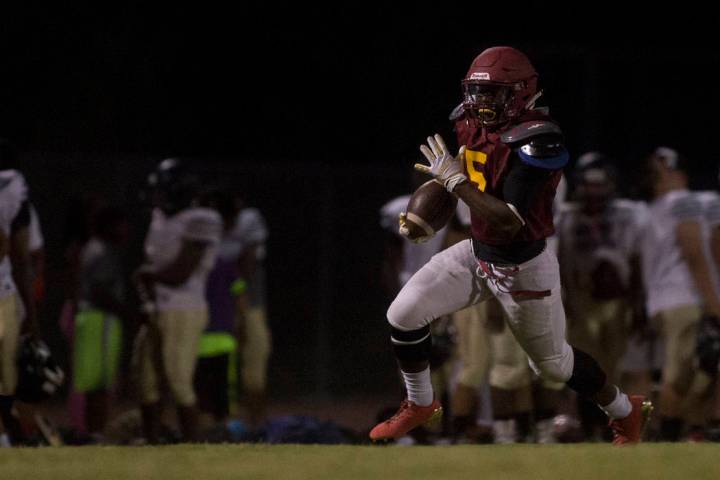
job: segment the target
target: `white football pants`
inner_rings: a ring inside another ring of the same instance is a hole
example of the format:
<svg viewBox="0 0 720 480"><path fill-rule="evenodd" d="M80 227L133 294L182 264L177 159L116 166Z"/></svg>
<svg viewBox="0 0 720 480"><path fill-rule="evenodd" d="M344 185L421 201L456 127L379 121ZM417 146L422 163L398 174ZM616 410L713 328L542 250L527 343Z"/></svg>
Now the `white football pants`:
<svg viewBox="0 0 720 480"><path fill-rule="evenodd" d="M542 253L530 260L517 266L497 265L479 261L475 258L470 240L465 240L437 254L407 282L391 305L387 313L388 321L393 327L403 331L408 331L423 328L435 319L488 299L493 296L498 299L506 313L509 328L530 359L530 367L544 379L556 382L566 382L572 375L574 357L565 335L565 315L562 303L558 262L554 254L546 248Z"/></svg>

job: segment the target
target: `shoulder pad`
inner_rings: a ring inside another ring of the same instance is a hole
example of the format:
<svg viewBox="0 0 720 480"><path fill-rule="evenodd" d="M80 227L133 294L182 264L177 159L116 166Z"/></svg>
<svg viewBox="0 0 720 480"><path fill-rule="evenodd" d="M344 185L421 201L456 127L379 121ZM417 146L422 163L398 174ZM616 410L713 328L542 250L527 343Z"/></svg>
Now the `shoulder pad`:
<svg viewBox="0 0 720 480"><path fill-rule="evenodd" d="M523 162L536 167L554 170L564 167L568 162L569 156L564 144L562 132L558 125L551 121L542 119L523 122L501 134L501 140L515 150Z"/></svg>
<svg viewBox="0 0 720 480"><path fill-rule="evenodd" d="M464 108L462 103L461 103L455 107L452 111L449 117L450 121L454 122L458 120L463 117L464 113L465 113Z"/></svg>
<svg viewBox="0 0 720 480"><path fill-rule="evenodd" d="M536 158L544 158L555 157L559 155L567 154L562 137L546 135L534 138L523 144L519 148L521 156L528 156Z"/></svg>
<svg viewBox="0 0 720 480"><path fill-rule="evenodd" d="M536 120L534 121L526 121L517 125L505 132L501 134L501 139L505 144L521 145L537 137L546 136L554 137L562 139L562 131L558 125L548 120Z"/></svg>

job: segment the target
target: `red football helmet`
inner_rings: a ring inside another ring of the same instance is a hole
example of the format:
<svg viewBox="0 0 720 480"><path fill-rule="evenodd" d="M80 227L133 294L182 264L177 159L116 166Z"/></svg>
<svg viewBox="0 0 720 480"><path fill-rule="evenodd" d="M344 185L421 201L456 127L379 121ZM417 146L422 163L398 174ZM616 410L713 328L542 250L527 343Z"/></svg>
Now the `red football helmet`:
<svg viewBox="0 0 720 480"><path fill-rule="evenodd" d="M485 50L474 59L466 76L462 82L463 92L463 107L470 117L477 119L483 127L501 124L523 113L534 101L537 97L537 73L527 57L519 51L510 47L493 47Z"/></svg>

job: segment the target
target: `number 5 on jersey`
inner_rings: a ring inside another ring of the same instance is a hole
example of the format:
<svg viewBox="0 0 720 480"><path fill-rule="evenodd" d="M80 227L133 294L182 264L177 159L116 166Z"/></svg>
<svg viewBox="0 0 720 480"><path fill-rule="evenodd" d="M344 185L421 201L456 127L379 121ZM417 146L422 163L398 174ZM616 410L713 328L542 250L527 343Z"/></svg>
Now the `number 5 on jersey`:
<svg viewBox="0 0 720 480"><path fill-rule="evenodd" d="M475 166L476 162L484 165L487 161L487 156L484 152L468 150L465 151L465 158L466 168L471 182L477 184L480 191L484 191L486 187L486 179L482 171L477 170Z"/></svg>

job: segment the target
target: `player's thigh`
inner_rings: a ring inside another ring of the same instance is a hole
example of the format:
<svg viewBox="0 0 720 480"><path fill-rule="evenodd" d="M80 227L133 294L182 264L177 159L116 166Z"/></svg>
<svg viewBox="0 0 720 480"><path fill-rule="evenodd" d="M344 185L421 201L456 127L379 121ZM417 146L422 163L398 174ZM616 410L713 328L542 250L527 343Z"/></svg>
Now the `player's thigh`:
<svg viewBox="0 0 720 480"><path fill-rule="evenodd" d="M528 356L534 369L545 378L564 382L570 376L572 367L572 352L566 340L566 321L561 296L559 273L557 261L553 254L546 250L538 257L523 265L513 282L510 293L498 293L497 297L505 310L508 323L516 339Z"/></svg>
<svg viewBox="0 0 720 480"><path fill-rule="evenodd" d="M692 375L695 371L694 362L695 346L697 326L701 317L701 309L693 304L670 309L661 313L660 317L662 324L661 330L665 340L665 359L663 371L663 381L670 384L677 385L690 383Z"/></svg>
<svg viewBox="0 0 720 480"><path fill-rule="evenodd" d="M162 350L164 367L168 376L174 378L181 377L183 381L190 381L196 362L200 336L207 322L207 311L203 309L184 311L180 310L166 311L159 314L159 323L162 340Z"/></svg>
<svg viewBox="0 0 720 480"><path fill-rule="evenodd" d="M465 308L481 301L490 295L482 281L478 279L476 273L477 263L473 255L469 239L455 245L437 254L408 281L390 306L387 315L392 326L405 331L423 328L435 319Z"/></svg>
<svg viewBox="0 0 720 480"><path fill-rule="evenodd" d="M249 309L246 315L246 342L243 348L243 362L253 361L266 362L271 352L271 335L267 324L266 313L264 307L254 307Z"/></svg>
<svg viewBox="0 0 720 480"><path fill-rule="evenodd" d="M140 389L141 399L142 403L153 403L159 401L159 381L158 376L161 362L162 364L159 333L154 321L152 323L143 326L135 340L136 347L133 353L133 363L135 367Z"/></svg>
<svg viewBox="0 0 720 480"><path fill-rule="evenodd" d="M20 323L17 313L17 298L14 294L6 297L0 300L0 394L5 395L12 395L15 391L17 380L17 373L16 358L19 339Z"/></svg>

